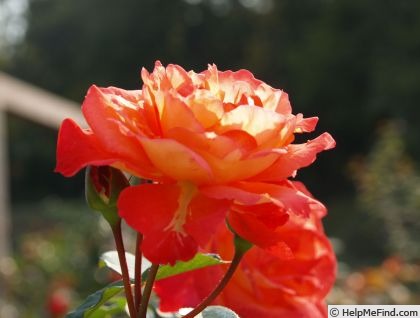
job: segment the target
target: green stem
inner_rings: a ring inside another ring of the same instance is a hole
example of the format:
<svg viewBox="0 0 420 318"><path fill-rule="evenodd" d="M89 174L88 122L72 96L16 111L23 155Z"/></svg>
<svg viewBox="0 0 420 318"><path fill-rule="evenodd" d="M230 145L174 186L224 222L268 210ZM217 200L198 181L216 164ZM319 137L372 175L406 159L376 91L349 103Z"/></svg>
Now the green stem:
<svg viewBox="0 0 420 318"><path fill-rule="evenodd" d="M146 318L147 310L154 282L159 268L159 264L153 264L150 269L145 287L143 293L140 306L139 313L139 318Z"/></svg>
<svg viewBox="0 0 420 318"><path fill-rule="evenodd" d="M239 251L237 250L231 263L227 271L224 276L216 287L210 295L206 298L196 307L190 312L186 315L181 318L192 318L201 312L218 296L227 284L233 275L245 253L244 251Z"/></svg>
<svg viewBox="0 0 420 318"><path fill-rule="evenodd" d="M135 308L136 312L138 312L140 307L141 293L141 286L142 282L141 281L142 259L141 245L143 237L143 236L139 231L137 234L136 246L135 259L135 297L134 295L135 301Z"/></svg>
<svg viewBox="0 0 420 318"><path fill-rule="evenodd" d="M128 270L127 265L124 246L121 229L121 219L111 228L113 233L116 246L119 259L124 286L130 318L136 318L136 313L134 305L133 298Z"/></svg>

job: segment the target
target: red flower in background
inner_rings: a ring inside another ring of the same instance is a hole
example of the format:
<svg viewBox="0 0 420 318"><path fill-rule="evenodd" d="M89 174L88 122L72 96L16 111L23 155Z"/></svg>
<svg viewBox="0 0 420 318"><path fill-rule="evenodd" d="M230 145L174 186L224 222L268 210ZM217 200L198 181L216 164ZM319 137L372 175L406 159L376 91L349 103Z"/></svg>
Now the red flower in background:
<svg viewBox="0 0 420 318"><path fill-rule="evenodd" d="M281 248L275 231L294 215L308 216L312 206L321 205L285 179L295 175L297 170L312 163L318 152L334 147L335 142L328 133L302 144L293 144L294 134L313 131L318 118L305 118L300 114L293 116L287 94L254 78L250 72L244 70L219 72L214 64L202 73L188 72L176 65L162 66L158 61L152 74L142 69L143 89L135 92L112 87L106 88L91 87L81 108L90 128L82 130L70 119L64 120L59 133L56 171L70 177L87 165L108 165L156 182L124 189L118 203L119 213L130 226L144 235L142 247L145 256L155 263L173 263L178 260L187 260L208 243L213 232L226 217L236 232L252 242L271 251Z"/></svg>
<svg viewBox="0 0 420 318"><path fill-rule="evenodd" d="M284 248L281 254L278 249L275 254L254 247L244 256L239 267L230 281L223 291L216 299L214 304L222 305L232 309L242 318L249 318L260 317L269 318L288 317L292 318L303 317L319 318L327 316L324 298L331 288L335 280L336 262L334 254L330 244L324 233L321 220L325 213L325 208L316 208L311 211L309 218L304 219L298 216L292 216L285 225L277 229L276 234L277 238ZM162 311L175 311L183 307L194 307L211 292L226 270L219 267L209 267L159 281L155 285L155 289L161 300L160 307ZM210 251L217 251L225 259L231 259L233 254L232 234L223 227L219 227L219 230L209 245ZM301 184L294 185L304 190Z"/></svg>

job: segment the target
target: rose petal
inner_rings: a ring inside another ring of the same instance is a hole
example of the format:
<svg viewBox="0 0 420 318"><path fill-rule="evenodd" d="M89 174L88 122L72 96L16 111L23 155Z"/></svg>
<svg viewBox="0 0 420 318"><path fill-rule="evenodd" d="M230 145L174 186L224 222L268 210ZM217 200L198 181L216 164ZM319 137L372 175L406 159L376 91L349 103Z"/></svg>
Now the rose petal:
<svg viewBox="0 0 420 318"><path fill-rule="evenodd" d="M217 199L222 199L233 200L240 204L249 205L253 205L258 203L262 198L261 194L253 193L240 189L239 187L235 187L233 183L233 185L224 185L201 187L200 191L207 196Z"/></svg>
<svg viewBox="0 0 420 318"><path fill-rule="evenodd" d="M190 149L175 140L167 139L155 139L139 138L140 141L148 157L155 166L167 176L175 180L182 181L190 181L199 184L207 181L211 179L212 173L210 166L202 157Z"/></svg>
<svg viewBox="0 0 420 318"><path fill-rule="evenodd" d="M214 178L220 183L228 183L240 180L245 180L254 176L265 170L273 164L279 157L281 153L275 152L268 152L257 157L252 157L240 160L243 155L241 151L237 149L236 157L234 152L231 152L229 156L222 158L217 157L209 153L201 153L202 157L207 161L213 170Z"/></svg>
<svg viewBox="0 0 420 318"><path fill-rule="evenodd" d="M243 105L237 107L231 111L224 114L216 131L221 134L231 130L242 130L244 131L256 139L258 145L260 145L271 139L276 138L280 129L284 125L285 119L281 114L255 106Z"/></svg>
<svg viewBox="0 0 420 318"><path fill-rule="evenodd" d="M290 226L285 228L284 234L293 237L289 240L293 248L293 257L280 257L257 248L252 249L246 253L234 275L223 291L216 299L214 303L231 308L243 318L263 317L271 318L284 317L311 317L322 318L326 316L324 297L331 287L335 276L335 260L331 249L322 230L310 230L296 226L291 220ZM175 276L156 283L156 291L160 298L160 309L164 311L175 311L181 307L194 307L211 292L226 270L221 267L209 267ZM225 259L230 259L233 255L232 236L225 231L216 231L209 251L216 251ZM312 253L319 245L322 250L317 254ZM295 239L299 244L292 244Z"/></svg>
<svg viewBox="0 0 420 318"><path fill-rule="evenodd" d="M298 190L286 182L279 184L275 184L255 182L238 182L237 186L246 191L253 193L258 193L262 195L268 195L271 201L279 207L290 213L305 217L308 217L312 212L314 207L321 209L325 207L318 201Z"/></svg>
<svg viewBox="0 0 420 318"><path fill-rule="evenodd" d="M115 88L99 88L93 85L89 90L82 106L83 113L89 125L103 149L117 156L125 158L132 162L137 163L142 170L148 168L153 170L140 144L137 139L137 135L146 136L153 136L154 132L150 130L139 106L132 101L139 97L137 92L130 92ZM125 99L126 96L130 96L130 99Z"/></svg>
<svg viewBox="0 0 420 318"><path fill-rule="evenodd" d="M225 200L217 200L205 197L191 184L145 184L125 189L121 194L118 203L119 214L131 227L143 234L142 250L146 258L155 263L164 264L168 263L173 264L179 260L187 261L196 254L198 245L205 245L211 237L215 228L223 221L229 206L229 202Z"/></svg>
<svg viewBox="0 0 420 318"><path fill-rule="evenodd" d="M246 132L241 130L230 130L222 134L222 136L227 137L233 141L235 145L235 148L241 150L241 151L244 156L248 156L253 150L257 148L257 141L253 136Z"/></svg>
<svg viewBox="0 0 420 318"><path fill-rule="evenodd" d="M263 82L257 89L255 93L259 97L264 108L268 110L274 111L280 114L287 115L291 114L292 109L289 101L288 94L283 91L278 89L274 89L268 85Z"/></svg>
<svg viewBox="0 0 420 318"><path fill-rule="evenodd" d="M171 83L173 88L182 96L186 96L192 93L194 89L193 83L190 77L186 71L181 67L179 65L169 64L166 69L166 72L167 76Z"/></svg>
<svg viewBox="0 0 420 318"><path fill-rule="evenodd" d="M209 240L214 234L215 229L224 221L231 203L230 200L224 199L214 199L206 196L199 192L191 201L189 206L190 212L187 218L184 228L195 240L202 248L207 244Z"/></svg>
<svg viewBox="0 0 420 318"><path fill-rule="evenodd" d="M189 236L184 236L174 231L160 231L158 232L153 232L144 237L142 243L142 250L146 258L155 264L168 264L173 265L178 261L187 261L193 257L197 252L197 243Z"/></svg>
<svg viewBox="0 0 420 318"><path fill-rule="evenodd" d="M62 124L59 131L57 146L57 161L55 171L60 173L67 177L71 177L80 170L88 165L110 165L118 160L116 156L103 150L95 135L88 131L81 129L72 119L65 119Z"/></svg>
<svg viewBox="0 0 420 318"><path fill-rule="evenodd" d="M180 127L184 127L190 131L199 132L203 132L204 130L200 123L195 118L194 114L188 106L178 98L172 94L168 93L165 97L165 105L162 112L161 117L161 126L164 133L169 130L173 128Z"/></svg>
<svg viewBox="0 0 420 318"><path fill-rule="evenodd" d="M161 184L144 184L138 186L126 188L120 195L118 202L119 215L126 221L128 225L143 234L142 250L146 258L152 262L162 264L169 263L173 264L178 260L187 260L194 256L197 246L194 240L182 231L182 225L178 232L169 226L179 206L179 201L181 194L181 190L177 185Z"/></svg>
<svg viewBox="0 0 420 318"><path fill-rule="evenodd" d="M297 118L296 123L295 129L295 133L310 132L312 132L315 128L318 122L318 117L303 118L303 114L299 114L295 117Z"/></svg>
<svg viewBox="0 0 420 318"><path fill-rule="evenodd" d="M289 98L287 93L283 91L280 97L280 100L275 111L282 114L290 114L292 109L291 110L291 106Z"/></svg>
<svg viewBox="0 0 420 318"><path fill-rule="evenodd" d="M264 203L247 206L240 205L236 205L231 209L237 211L242 215L247 215L254 218L259 221L263 223L268 229L272 231L276 229L286 223L290 216L285 212L285 210L280 208L271 202L266 202L268 203Z"/></svg>
<svg viewBox="0 0 420 318"><path fill-rule="evenodd" d="M154 286L154 290L160 298L159 309L164 312L177 312L180 308L191 307L195 307L210 294L215 287L217 283L223 276L223 271L222 266L212 266L192 271L157 281Z"/></svg>
<svg viewBox="0 0 420 318"><path fill-rule="evenodd" d="M226 85L228 88L230 84L237 82L241 82L245 83L251 87L252 89L256 89L262 82L254 77L254 76L250 71L243 69L241 69L237 71L219 71L218 74L219 81L222 85Z"/></svg>
<svg viewBox="0 0 420 318"><path fill-rule="evenodd" d="M251 213L247 213L246 206L241 209L233 210L228 214L228 220L229 224L239 236L264 249L272 248L277 245L280 240L276 237L275 232L277 228L268 223L268 220L257 218ZM288 215L283 212L279 209L278 225L281 225L288 221ZM283 215L283 219L279 218Z"/></svg>
<svg viewBox="0 0 420 318"><path fill-rule="evenodd" d="M183 127L177 127L170 130L166 133L168 139L172 139L177 141L183 145L195 151L199 154L208 153L220 158L224 158L225 157L236 148L237 144L232 139L225 136L219 136L213 133L204 132L200 133L193 132Z"/></svg>
<svg viewBox="0 0 420 318"><path fill-rule="evenodd" d="M324 133L315 139L303 144L296 144L289 145L287 154L280 156L275 163L266 170L252 178L254 180L267 181L272 182L284 180L291 176L294 176L298 169L309 165L315 161L316 157L319 152L333 148L335 146L335 142L329 133Z"/></svg>
<svg viewBox="0 0 420 318"><path fill-rule="evenodd" d="M293 188L302 193L308 197L314 199L314 201L310 203L311 211L312 209L311 214L315 216L320 219L321 219L327 214L327 210L326 208L320 201L316 200L306 187L302 182L294 181L287 181L288 187Z"/></svg>
<svg viewBox="0 0 420 318"><path fill-rule="evenodd" d="M203 127L207 129L218 123L221 117L223 116L224 110L222 101L208 91L203 89L198 89L200 90L196 90L188 97L187 102L196 119L200 122Z"/></svg>

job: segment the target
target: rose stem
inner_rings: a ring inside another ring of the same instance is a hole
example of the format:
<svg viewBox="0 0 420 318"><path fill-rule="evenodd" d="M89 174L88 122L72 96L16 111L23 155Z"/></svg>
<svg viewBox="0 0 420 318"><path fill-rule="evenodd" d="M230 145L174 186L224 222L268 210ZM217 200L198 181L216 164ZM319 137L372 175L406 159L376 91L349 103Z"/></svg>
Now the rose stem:
<svg viewBox="0 0 420 318"><path fill-rule="evenodd" d="M136 313L133 300L129 275L126 261L125 252L121 229L121 219L111 228L113 233L116 246L119 259L124 286L130 318L136 318Z"/></svg>
<svg viewBox="0 0 420 318"><path fill-rule="evenodd" d="M146 318L147 309L153 286L159 267L159 264L153 264L150 269L142 297L139 312L139 318Z"/></svg>
<svg viewBox="0 0 420 318"><path fill-rule="evenodd" d="M143 237L141 233L139 231L137 234L136 246L135 261L135 309L137 313L138 311L140 306L141 294L141 286L142 282L141 281L142 259L141 245Z"/></svg>
<svg viewBox="0 0 420 318"><path fill-rule="evenodd" d="M237 250L231 263L227 271L224 276L210 295L206 298L196 307L186 315L181 318L192 318L201 312L217 297L227 284L233 275L239 264L245 252Z"/></svg>

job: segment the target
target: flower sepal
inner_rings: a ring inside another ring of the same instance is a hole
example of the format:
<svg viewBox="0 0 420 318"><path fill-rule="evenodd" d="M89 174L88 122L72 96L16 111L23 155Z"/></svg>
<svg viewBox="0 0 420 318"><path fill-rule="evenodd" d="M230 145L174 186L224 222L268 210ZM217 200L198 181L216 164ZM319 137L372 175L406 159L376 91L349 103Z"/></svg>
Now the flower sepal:
<svg viewBox="0 0 420 318"><path fill-rule="evenodd" d="M229 223L228 221L227 223L226 223L229 230L233 233L234 237L233 241L234 243L235 253L238 254L242 255L246 253L249 249L251 249L254 245L253 243L243 238L239 235L236 232Z"/></svg>
<svg viewBox="0 0 420 318"><path fill-rule="evenodd" d="M129 182L123 173L118 169L108 166L88 166L86 170L85 181L85 189L86 199L89 207L101 213L111 227L114 227L120 220L117 207L117 201L120 194L125 188L129 186Z"/></svg>

